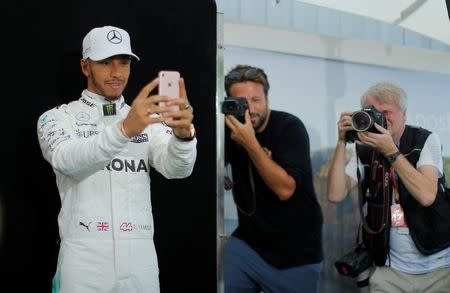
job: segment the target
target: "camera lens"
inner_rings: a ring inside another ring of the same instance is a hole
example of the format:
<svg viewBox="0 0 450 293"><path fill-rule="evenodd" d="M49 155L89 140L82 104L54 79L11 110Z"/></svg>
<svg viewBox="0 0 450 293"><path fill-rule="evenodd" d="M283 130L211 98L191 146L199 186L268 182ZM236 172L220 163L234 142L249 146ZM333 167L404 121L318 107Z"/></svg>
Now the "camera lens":
<svg viewBox="0 0 450 293"><path fill-rule="evenodd" d="M227 103L226 106L227 110L230 111L235 111L236 109L236 104L234 103Z"/></svg>
<svg viewBox="0 0 450 293"><path fill-rule="evenodd" d="M363 111L358 111L353 113L352 118L352 127L357 131L365 131L369 129L373 124L373 122L372 118L367 112Z"/></svg>
<svg viewBox="0 0 450 293"><path fill-rule="evenodd" d="M360 288L367 287L369 284L369 280L371 273L371 269L369 266L369 268L360 273L355 279L356 279L356 285Z"/></svg>

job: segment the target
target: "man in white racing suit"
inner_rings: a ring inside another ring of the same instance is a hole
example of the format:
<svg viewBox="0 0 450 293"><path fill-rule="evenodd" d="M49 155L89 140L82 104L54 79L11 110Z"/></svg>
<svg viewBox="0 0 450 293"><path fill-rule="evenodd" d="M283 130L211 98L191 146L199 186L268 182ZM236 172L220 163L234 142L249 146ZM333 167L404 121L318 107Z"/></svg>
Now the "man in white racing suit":
<svg viewBox="0 0 450 293"><path fill-rule="evenodd" d="M58 219L61 242L57 268L53 281L53 292L159 292L158 265L153 239L154 227L150 194L150 182L149 171L151 166L167 178L185 178L192 173L196 157L196 138L192 123L193 111L187 99L183 78L179 81L180 98L174 99L149 93L158 85L158 77L143 88L130 106L126 104L122 95L129 78L131 58L140 60L131 50L129 35L125 30L110 26L93 28L83 40L83 57L80 62L82 71L87 78L87 89L82 92L80 99L54 108L41 115L37 124L38 137L43 156L53 167L61 200L61 208ZM169 106L179 106L179 111L173 111ZM159 106L159 102L165 102L167 107Z"/></svg>

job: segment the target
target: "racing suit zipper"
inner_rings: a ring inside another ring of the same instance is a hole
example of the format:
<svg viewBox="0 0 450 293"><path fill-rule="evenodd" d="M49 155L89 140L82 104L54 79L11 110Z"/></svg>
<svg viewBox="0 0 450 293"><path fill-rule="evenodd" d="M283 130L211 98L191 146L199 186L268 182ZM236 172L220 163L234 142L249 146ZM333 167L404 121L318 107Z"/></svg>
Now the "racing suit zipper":
<svg viewBox="0 0 450 293"><path fill-rule="evenodd" d="M115 279L117 280L117 275L118 269L117 271L116 250L116 244L114 214L114 199L112 183L112 172L111 170L107 173L109 173L109 179L110 197L110 201L111 225L112 240L113 248L113 262Z"/></svg>

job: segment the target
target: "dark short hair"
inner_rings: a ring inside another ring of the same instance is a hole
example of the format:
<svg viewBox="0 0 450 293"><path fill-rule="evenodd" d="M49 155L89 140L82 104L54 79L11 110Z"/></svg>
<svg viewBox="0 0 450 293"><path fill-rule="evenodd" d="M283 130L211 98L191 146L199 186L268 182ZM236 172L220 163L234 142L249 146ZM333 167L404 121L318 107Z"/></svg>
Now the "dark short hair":
<svg viewBox="0 0 450 293"><path fill-rule="evenodd" d="M237 65L229 71L225 78L225 89L227 96L230 96L230 89L233 84L243 82L249 82L247 81L258 83L262 85L265 93L267 97L270 86L268 81L267 76L263 69L256 67L248 65Z"/></svg>

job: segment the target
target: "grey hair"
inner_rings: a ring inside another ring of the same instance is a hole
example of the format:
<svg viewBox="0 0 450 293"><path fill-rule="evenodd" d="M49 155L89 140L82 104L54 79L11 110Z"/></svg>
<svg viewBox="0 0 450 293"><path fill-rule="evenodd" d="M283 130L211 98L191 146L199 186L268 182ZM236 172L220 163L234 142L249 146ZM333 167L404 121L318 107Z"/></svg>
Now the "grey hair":
<svg viewBox="0 0 450 293"><path fill-rule="evenodd" d="M378 101L383 103L392 102L398 105L403 112L406 112L407 106L407 96L404 90L398 86L392 83L388 82L381 82L372 86L362 95L361 100L361 106L363 107L368 105L367 100L370 97Z"/></svg>

